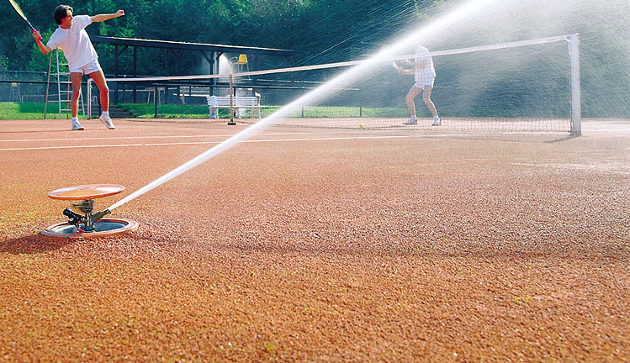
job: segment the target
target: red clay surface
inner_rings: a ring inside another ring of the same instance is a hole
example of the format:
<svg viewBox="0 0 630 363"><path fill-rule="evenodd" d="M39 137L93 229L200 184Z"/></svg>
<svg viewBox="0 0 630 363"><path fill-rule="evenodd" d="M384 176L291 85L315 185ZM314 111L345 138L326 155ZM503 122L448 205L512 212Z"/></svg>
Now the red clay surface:
<svg viewBox="0 0 630 363"><path fill-rule="evenodd" d="M139 230L114 237L81 240L44 237L39 231L61 220L66 202L47 198L47 193L60 187L107 182L127 186L123 193L94 201L100 211L244 128L213 123L141 123L116 120L116 130L106 130L98 121L85 122L86 131L69 131L69 121L0 121L0 288L0 362L48 361L81 362L138 360L151 362L298 361L318 362L619 361L630 361L630 122L584 122L582 138L571 138L566 134L474 134L421 131L322 130L273 127L146 194L112 211L112 215L139 221Z"/></svg>

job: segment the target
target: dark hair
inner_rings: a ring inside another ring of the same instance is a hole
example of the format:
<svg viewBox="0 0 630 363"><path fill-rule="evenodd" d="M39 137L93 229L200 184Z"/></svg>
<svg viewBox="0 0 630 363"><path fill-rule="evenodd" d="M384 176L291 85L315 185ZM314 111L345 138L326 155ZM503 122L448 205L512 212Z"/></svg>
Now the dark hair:
<svg viewBox="0 0 630 363"><path fill-rule="evenodd" d="M53 15L55 22L59 25L61 25L62 21L66 16L67 18L67 12L69 9L72 13L73 12L73 8L68 5L58 5L54 11Z"/></svg>

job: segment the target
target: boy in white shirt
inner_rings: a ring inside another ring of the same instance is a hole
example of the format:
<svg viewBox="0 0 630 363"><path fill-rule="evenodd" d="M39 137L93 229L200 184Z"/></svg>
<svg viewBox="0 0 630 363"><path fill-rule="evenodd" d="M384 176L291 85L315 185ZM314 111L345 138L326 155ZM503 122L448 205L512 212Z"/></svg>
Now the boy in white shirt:
<svg viewBox="0 0 630 363"><path fill-rule="evenodd" d="M102 68L98 62L98 56L90 40L85 28L93 22L101 22L124 15L124 10L119 10L114 14L101 14L93 16L83 15L73 17L73 9L67 5L58 5L53 14L56 23L61 26L53 34L46 45L42 44L40 32L34 32L33 35L40 50L45 54L60 46L63 51L69 66L73 91L71 100L72 130L84 130L78 119L78 102L83 74L88 74L93 79L99 90L101 107L103 111L99 118L109 130L115 128L109 116L109 91Z"/></svg>

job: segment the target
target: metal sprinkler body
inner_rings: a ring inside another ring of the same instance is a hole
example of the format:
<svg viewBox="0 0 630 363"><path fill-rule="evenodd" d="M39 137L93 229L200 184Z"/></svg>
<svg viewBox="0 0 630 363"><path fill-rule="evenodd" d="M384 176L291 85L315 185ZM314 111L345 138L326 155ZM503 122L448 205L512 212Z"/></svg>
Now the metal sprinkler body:
<svg viewBox="0 0 630 363"><path fill-rule="evenodd" d="M66 237L70 238L77 237L91 237L108 236L135 230L138 226L138 223L129 219L117 218L103 218L107 215L111 213L110 208L94 213L94 199L116 194L124 190L124 186L120 185L104 184L93 184L59 189L49 193L48 196L54 199L69 200L73 202L70 206L64 209L63 214L69 220L65 223L60 223L49 227L41 233L45 235L57 237Z"/></svg>

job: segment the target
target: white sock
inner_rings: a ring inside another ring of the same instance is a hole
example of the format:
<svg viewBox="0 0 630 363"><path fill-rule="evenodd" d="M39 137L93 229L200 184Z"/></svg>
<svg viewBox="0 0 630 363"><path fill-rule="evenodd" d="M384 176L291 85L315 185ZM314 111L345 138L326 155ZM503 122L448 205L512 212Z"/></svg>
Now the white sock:
<svg viewBox="0 0 630 363"><path fill-rule="evenodd" d="M411 119L416 120L417 118L417 116L416 115L412 115L411 118Z"/></svg>
<svg viewBox="0 0 630 363"><path fill-rule="evenodd" d="M105 118L109 118L109 112L107 111L103 111L102 113L102 117Z"/></svg>
<svg viewBox="0 0 630 363"><path fill-rule="evenodd" d="M72 117L72 121L73 123L78 122L78 117Z"/></svg>

